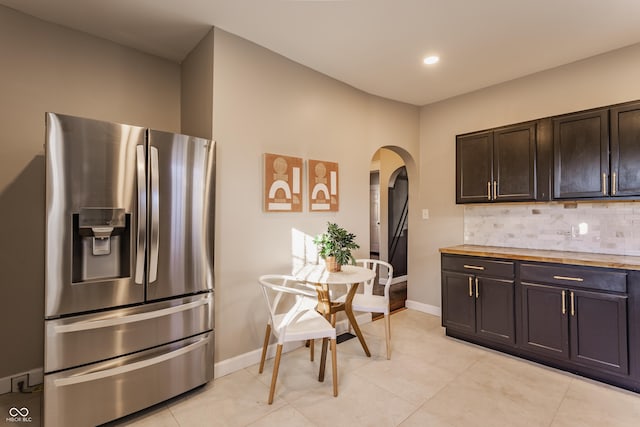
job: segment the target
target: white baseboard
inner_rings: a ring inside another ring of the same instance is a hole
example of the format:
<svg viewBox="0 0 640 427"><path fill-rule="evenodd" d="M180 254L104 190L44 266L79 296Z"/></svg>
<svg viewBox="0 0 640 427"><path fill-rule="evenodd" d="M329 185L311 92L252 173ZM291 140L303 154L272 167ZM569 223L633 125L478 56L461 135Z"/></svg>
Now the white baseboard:
<svg viewBox="0 0 640 427"><path fill-rule="evenodd" d="M219 378L239 370L259 363L261 355L262 349L260 348L255 350L215 363L214 370L214 377ZM355 317L359 325L370 323L372 318L371 313L363 313ZM346 319L336 322L336 333L340 334L348 331L348 324ZM301 342L293 342L284 344L283 351L284 353L295 350L304 344ZM267 359L275 357L276 348L276 344L270 344L267 350Z"/></svg>
<svg viewBox="0 0 640 427"><path fill-rule="evenodd" d="M441 317L441 309L440 307L422 303L416 301L406 300L405 305L407 308L412 309L436 316Z"/></svg>
<svg viewBox="0 0 640 427"><path fill-rule="evenodd" d="M0 394L3 394L11 392L11 379L25 375L27 375L27 382L26 386L33 386L43 383L43 368L41 367L28 371L14 374L6 377L0 378Z"/></svg>

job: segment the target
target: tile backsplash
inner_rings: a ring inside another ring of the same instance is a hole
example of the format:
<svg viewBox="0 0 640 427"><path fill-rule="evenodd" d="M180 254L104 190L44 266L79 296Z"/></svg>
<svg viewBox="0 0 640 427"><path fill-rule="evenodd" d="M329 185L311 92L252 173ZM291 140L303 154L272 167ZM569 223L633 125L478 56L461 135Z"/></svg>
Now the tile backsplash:
<svg viewBox="0 0 640 427"><path fill-rule="evenodd" d="M640 256L640 202L623 202L563 203L554 202L548 203L479 205L464 205L464 244L571 251Z"/></svg>

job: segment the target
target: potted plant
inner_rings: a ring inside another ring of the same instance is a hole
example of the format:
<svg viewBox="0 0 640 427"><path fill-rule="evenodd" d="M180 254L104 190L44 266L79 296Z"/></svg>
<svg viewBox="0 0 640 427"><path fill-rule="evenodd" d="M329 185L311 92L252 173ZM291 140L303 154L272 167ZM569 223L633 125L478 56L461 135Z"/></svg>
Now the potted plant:
<svg viewBox="0 0 640 427"><path fill-rule="evenodd" d="M325 261L327 268L330 272L340 271L342 265L355 263L355 259L350 250L359 249L359 245L355 243L355 234L348 232L334 223L329 222L326 232L314 238L314 242L317 246L320 255Z"/></svg>

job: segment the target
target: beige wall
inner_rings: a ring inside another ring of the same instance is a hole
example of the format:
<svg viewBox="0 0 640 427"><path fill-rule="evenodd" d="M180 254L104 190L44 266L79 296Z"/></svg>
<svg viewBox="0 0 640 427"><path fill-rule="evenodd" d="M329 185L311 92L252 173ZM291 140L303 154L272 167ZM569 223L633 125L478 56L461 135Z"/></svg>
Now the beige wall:
<svg viewBox="0 0 640 427"><path fill-rule="evenodd" d="M214 92L214 138L217 142L216 295L216 361L220 361L260 348L267 316L256 279L263 273L289 273L291 262L291 232L294 227L313 236L325 230L327 221L333 221L355 233L361 249L356 255L366 255L369 242L369 168L374 152L383 145L398 145L417 157L419 108L370 96L221 30L215 30ZM339 162L340 210L336 213L308 213L306 190L304 195L305 207L303 213L263 213L262 208L262 155L266 152Z"/></svg>
<svg viewBox="0 0 640 427"><path fill-rule="evenodd" d="M178 65L99 39L38 20L5 8L0 7L0 145L0 347L0 378L43 366L44 258L44 112L50 111L147 126L170 131L180 131L180 69Z"/></svg>
<svg viewBox="0 0 640 427"><path fill-rule="evenodd" d="M185 134L209 139L213 138L213 72L214 50L214 30L212 29L187 56L181 65L181 132Z"/></svg>
<svg viewBox="0 0 640 427"><path fill-rule="evenodd" d="M420 192L419 197L422 207L429 208L431 219L419 222L419 227L412 227L419 235L410 248L409 276L413 278L408 289L408 299L440 307L440 260L438 248L463 243L463 207L455 205L455 135L467 132L626 101L640 99L640 85L637 80L640 73L640 44L546 71L421 108ZM412 205L412 210L419 207Z"/></svg>

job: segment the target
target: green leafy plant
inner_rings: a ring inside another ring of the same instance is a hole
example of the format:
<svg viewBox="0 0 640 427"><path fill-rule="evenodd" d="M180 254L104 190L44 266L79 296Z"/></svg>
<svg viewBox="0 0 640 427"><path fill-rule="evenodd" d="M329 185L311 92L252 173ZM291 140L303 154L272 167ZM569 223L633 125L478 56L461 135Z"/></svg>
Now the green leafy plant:
<svg viewBox="0 0 640 427"><path fill-rule="evenodd" d="M348 232L334 223L328 222L327 232L314 237L314 242L317 246L321 257L325 259L330 256L334 256L338 264L343 265L351 263L355 265L355 257L352 255L351 250L360 248L355 242L355 234Z"/></svg>

